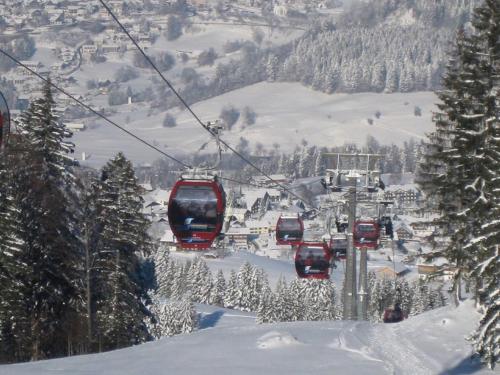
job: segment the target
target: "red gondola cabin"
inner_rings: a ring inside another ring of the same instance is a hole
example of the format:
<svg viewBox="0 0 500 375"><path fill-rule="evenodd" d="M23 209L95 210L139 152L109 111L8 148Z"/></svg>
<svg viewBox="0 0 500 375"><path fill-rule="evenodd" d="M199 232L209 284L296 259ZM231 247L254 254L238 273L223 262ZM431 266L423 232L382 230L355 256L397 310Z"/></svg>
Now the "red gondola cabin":
<svg viewBox="0 0 500 375"><path fill-rule="evenodd" d="M329 274L331 255L330 250L326 243L322 242L316 243L309 243L303 242L297 247L295 258L295 265L298 277L302 278L325 279L329 279Z"/></svg>
<svg viewBox="0 0 500 375"><path fill-rule="evenodd" d="M360 220L355 222L354 227L354 231L353 235L354 241L354 246L358 248L364 248L375 249L378 247L380 235L380 226L376 221L372 220Z"/></svg>
<svg viewBox="0 0 500 375"><path fill-rule="evenodd" d="M200 250L209 248L220 233L223 225L225 205L225 193L221 184L216 180L179 180L174 186L170 195L168 207L168 217L170 226L181 247L184 249Z"/></svg>
<svg viewBox="0 0 500 375"><path fill-rule="evenodd" d="M348 245L348 240L346 235L338 234L330 240L330 246L331 252L334 257L338 259L345 259L346 257Z"/></svg>
<svg viewBox="0 0 500 375"><path fill-rule="evenodd" d="M304 231L304 227L302 219L298 215L296 216L287 217L281 216L279 217L276 227L276 240L278 245L290 245L294 246L299 245L302 241Z"/></svg>

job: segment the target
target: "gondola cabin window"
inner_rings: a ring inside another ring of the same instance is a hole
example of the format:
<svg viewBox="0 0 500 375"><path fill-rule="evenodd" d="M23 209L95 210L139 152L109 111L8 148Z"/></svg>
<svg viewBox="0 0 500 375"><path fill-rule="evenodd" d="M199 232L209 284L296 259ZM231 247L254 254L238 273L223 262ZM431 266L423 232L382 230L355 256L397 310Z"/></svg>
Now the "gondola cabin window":
<svg viewBox="0 0 500 375"><path fill-rule="evenodd" d="M311 278L326 279L329 277L330 257L329 249L323 244L303 244L298 247L295 258L295 263L297 274L299 278Z"/></svg>
<svg viewBox="0 0 500 375"><path fill-rule="evenodd" d="M193 229L200 231L210 232L214 231L217 225L217 196L210 186L180 186L170 208L172 211L173 224L181 229L186 230Z"/></svg>

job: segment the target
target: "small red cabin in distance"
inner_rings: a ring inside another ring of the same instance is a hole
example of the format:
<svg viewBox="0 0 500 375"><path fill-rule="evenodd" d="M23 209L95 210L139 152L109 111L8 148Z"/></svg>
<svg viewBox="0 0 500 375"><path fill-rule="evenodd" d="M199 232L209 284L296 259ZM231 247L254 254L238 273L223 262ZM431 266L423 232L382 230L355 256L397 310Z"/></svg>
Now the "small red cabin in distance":
<svg viewBox="0 0 500 375"><path fill-rule="evenodd" d="M343 234L339 234L336 236L331 238L330 243L330 249L333 256L338 259L346 259L347 250L348 246L348 242L347 235Z"/></svg>
<svg viewBox="0 0 500 375"><path fill-rule="evenodd" d="M5 138L9 132L10 128L10 114L7 102L5 98L1 92L0 93L0 147L4 145L6 140Z"/></svg>
<svg viewBox="0 0 500 375"><path fill-rule="evenodd" d="M295 256L295 265L298 278L329 279L329 274L331 255L329 247L325 242L302 242L297 248Z"/></svg>
<svg viewBox="0 0 500 375"><path fill-rule="evenodd" d="M184 249L201 250L209 248L220 233L222 229L224 219L225 201L225 193L222 186L216 179L212 180L196 180L182 179L177 181L172 190L170 195L168 207L168 218L171 229L180 245Z"/></svg>
<svg viewBox="0 0 500 375"><path fill-rule="evenodd" d="M276 241L278 245L290 245L294 246L299 245L302 241L304 231L304 227L302 219L298 216L280 216L277 223L276 228Z"/></svg>
<svg viewBox="0 0 500 375"><path fill-rule="evenodd" d="M373 220L359 220L354 223L354 232L353 234L354 246L358 248L364 248L375 249L378 247L380 235L380 226L377 221Z"/></svg>

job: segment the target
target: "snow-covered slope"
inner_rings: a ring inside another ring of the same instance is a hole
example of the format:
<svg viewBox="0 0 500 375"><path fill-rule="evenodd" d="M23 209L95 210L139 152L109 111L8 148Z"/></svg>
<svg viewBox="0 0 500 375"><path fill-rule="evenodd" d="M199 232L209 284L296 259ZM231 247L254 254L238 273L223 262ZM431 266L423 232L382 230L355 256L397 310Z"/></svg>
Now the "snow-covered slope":
<svg viewBox="0 0 500 375"><path fill-rule="evenodd" d="M431 92L380 94L372 93L328 95L305 87L297 83L259 83L195 104L193 108L203 121L212 121L218 118L222 108L230 103L240 110L249 105L257 114L256 123L243 129L240 122L222 137L234 146L238 144L240 137L247 138L252 149L259 141L269 150L277 143L282 151L291 151L305 139L312 145L329 147L342 144L346 142L364 144L368 134L372 135L385 144L392 143L401 144L411 137L420 139L433 129L431 113L438 98ZM177 118L178 125L174 128L162 128L165 112L148 117L148 108L139 104L117 106L118 112L112 119L169 153L177 154L194 152L208 140L207 134L186 111L171 111ZM78 151L93 155L88 163L97 166L101 165L120 150L135 162L150 162L161 156L108 124L103 124L97 128L75 134L74 140ZM414 111L417 105L421 110L423 116L415 116Z"/></svg>
<svg viewBox="0 0 500 375"><path fill-rule="evenodd" d="M331 322L303 322L255 325L250 314L221 309L205 310L202 321L204 328L194 333L167 338L131 348L106 353L16 365L0 366L1 375L104 374L108 375L211 374L225 375L266 374L412 374L491 374L489 370L480 369L476 362L469 362L470 348L464 338L472 329L478 318L470 301L456 309L451 306L428 312L398 324L373 324L366 322L335 321Z"/></svg>

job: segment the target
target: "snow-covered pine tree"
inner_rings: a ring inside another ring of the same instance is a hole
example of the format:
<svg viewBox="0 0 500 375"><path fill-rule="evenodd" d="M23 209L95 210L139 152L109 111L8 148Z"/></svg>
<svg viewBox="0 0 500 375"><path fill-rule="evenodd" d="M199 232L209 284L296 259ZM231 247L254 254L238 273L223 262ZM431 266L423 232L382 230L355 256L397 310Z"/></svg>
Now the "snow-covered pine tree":
<svg viewBox="0 0 500 375"><path fill-rule="evenodd" d="M176 272L178 266L176 261L172 259L170 259L167 269L166 274L164 281L165 283L165 287L166 297L169 298L171 297L175 280L175 276Z"/></svg>
<svg viewBox="0 0 500 375"><path fill-rule="evenodd" d="M216 280L215 281L214 286L211 291L211 297L210 304L216 305L219 306L224 306L224 296L226 289L226 282L222 270L219 270L216 276Z"/></svg>
<svg viewBox="0 0 500 375"><path fill-rule="evenodd" d="M475 349L482 359L490 368L494 368L500 356L498 328L500 320L499 266L500 260L499 246L500 240L500 90L500 4L493 0L485 0L474 12L472 21L473 29L469 38L475 49L471 49L477 64L470 66L472 76L477 78L471 85L471 116L475 127L460 134L461 138L466 138L471 149L475 146L471 159L476 164L475 179L467 188L471 194L471 214L478 222L475 227L474 236L468 237L468 242L464 247L464 252L472 252L474 265L472 271L478 287L477 303L483 314L478 327L473 336Z"/></svg>
<svg viewBox="0 0 500 375"><path fill-rule="evenodd" d="M430 305L429 300L429 290L427 285L419 281L414 281L412 285L414 289L413 294L412 309L409 315L417 315L422 313L428 310Z"/></svg>
<svg viewBox="0 0 500 375"><path fill-rule="evenodd" d="M143 301L147 294L147 287L142 277L143 257L151 252L152 243L147 233L149 223L142 212L143 202L141 191L136 179L132 164L120 153L105 165L102 172L105 177L102 185L101 202L103 209L100 219L103 229L100 237L99 248L100 258L98 262L101 271L97 279L97 285L100 295L96 301L97 311L97 329L100 335L100 341L103 348L110 349L124 347L146 341L150 337L147 328L143 322L149 313Z"/></svg>
<svg viewBox="0 0 500 375"><path fill-rule="evenodd" d="M163 310L163 303L164 297L159 295L157 292L152 292L150 295L150 302L149 309L153 318L148 320L147 321L148 330L154 339L158 339L162 337L162 327L161 325L164 320L162 316Z"/></svg>
<svg viewBox="0 0 500 375"><path fill-rule="evenodd" d="M191 298L187 295L182 299L178 305L178 309L176 312L177 316L177 320L179 324L179 333L189 333L194 331L198 326L198 316Z"/></svg>
<svg viewBox="0 0 500 375"><path fill-rule="evenodd" d="M368 316L371 321L377 322L381 320L383 309L384 308L383 301L382 286L379 280L375 279L373 286L370 290L369 295L370 295L369 299L368 310Z"/></svg>
<svg viewBox="0 0 500 375"><path fill-rule="evenodd" d="M185 269L186 265L179 264L179 262L172 262L175 266L175 270L173 276L172 286L171 291L170 298L174 300L181 300L184 293L188 291L187 286L187 281Z"/></svg>
<svg viewBox="0 0 500 375"><path fill-rule="evenodd" d="M157 249L154 260L155 268L155 272L157 284L157 292L160 296L165 297L170 296L171 291L172 275L169 274L171 261L170 259L169 252L162 249Z"/></svg>
<svg viewBox="0 0 500 375"><path fill-rule="evenodd" d="M267 278L263 270L253 267L252 272L250 276L249 293L249 311L256 311L259 305L259 298L264 286L267 282Z"/></svg>
<svg viewBox="0 0 500 375"><path fill-rule="evenodd" d="M22 217L22 200L28 194L29 188L27 183L29 168L28 158L24 151L12 151L7 147L3 152L0 161L0 363L6 363L29 360L31 355L30 336L30 316L25 304L25 297L30 295L30 268L27 262L29 258L28 248L25 242L27 238ZM28 144L18 137L11 137L9 144L12 148L29 150Z"/></svg>
<svg viewBox="0 0 500 375"><path fill-rule="evenodd" d="M269 323L273 323L278 321L276 317L276 313L275 296L271 290L267 290L260 295L258 309L257 307L256 322L258 324Z"/></svg>
<svg viewBox="0 0 500 375"><path fill-rule="evenodd" d="M203 261L200 257L196 257L191 264L188 270L186 275L187 287L191 295L192 300L196 302L200 301L203 284L205 275L201 264Z"/></svg>
<svg viewBox="0 0 500 375"><path fill-rule="evenodd" d="M335 292L332 281L327 280L308 280L307 284L306 311L306 320L310 320L314 321L321 320L331 320L335 318L336 314L335 297L334 292Z"/></svg>
<svg viewBox="0 0 500 375"><path fill-rule="evenodd" d="M288 288L284 276L281 274L276 285L275 290L274 306L276 318L277 321L283 322L287 321L291 321L291 312L287 303L288 298L289 300Z"/></svg>
<svg viewBox="0 0 500 375"><path fill-rule="evenodd" d="M239 303L238 281L238 277L235 271L232 269L230 275L225 292L224 299L224 307L229 308L235 308Z"/></svg>
<svg viewBox="0 0 500 375"><path fill-rule="evenodd" d="M397 288L400 290L399 297L399 303L400 301L402 311L406 314L407 314L411 311L412 305L412 291L409 284L407 280L403 279L402 280L398 280L398 284Z"/></svg>
<svg viewBox="0 0 500 375"><path fill-rule="evenodd" d="M24 191L26 195L16 204L20 220L19 224L25 234L24 238L19 238L24 244L27 256L23 260L28 268L29 281L26 285L28 294L18 298L23 301L25 310L31 316L30 320L29 339L31 344L30 355L32 360L55 356L71 354L71 345L81 340L79 327L83 313L81 281L81 243L78 237L76 187L72 168L73 160L69 155L72 151L73 145L65 140L71 135L59 119L56 112L50 82L43 86L41 98L33 101L17 122L21 138L25 139L29 149L25 154L24 184L30 188Z"/></svg>
<svg viewBox="0 0 500 375"><path fill-rule="evenodd" d="M237 301L234 308L244 311L251 311L250 309L252 301L251 290L251 280L253 269L252 265L248 262L245 262L240 268L237 277Z"/></svg>
<svg viewBox="0 0 500 375"><path fill-rule="evenodd" d="M208 272L203 276L203 284L200 292L199 299L199 303L208 304L211 302L212 290L214 286L212 274L207 268Z"/></svg>
<svg viewBox="0 0 500 375"><path fill-rule="evenodd" d="M300 321L305 320L306 309L305 302L306 304L305 285L305 280L301 279L296 279L289 283L288 291L290 304L290 317L291 321Z"/></svg>
<svg viewBox="0 0 500 375"><path fill-rule="evenodd" d="M439 220L444 235L451 236L450 244L444 249L436 249L434 256L444 256L456 266L453 286L456 305L461 298L461 280L463 275L468 273L472 267L470 253L464 252L463 247L476 225L470 212L471 192L465 188L475 182L477 162L473 156L477 147L475 143L480 130L476 115L479 109L472 94L474 81L478 79L477 74L470 69L478 62L474 51L476 47L462 30L458 35L455 49L447 67L443 82L444 89L438 92L438 96L441 101L438 105L439 110L434 119L436 130L430 135L424 160L420 165L419 182L429 198L437 203L441 216Z"/></svg>
<svg viewBox="0 0 500 375"><path fill-rule="evenodd" d="M498 38L500 28L499 3L493 0L485 0L474 12L471 29L460 31L457 40L457 47L443 83L445 89L438 95L443 103L440 107L441 113L435 126L449 135L444 149L434 138L432 143L433 151L428 158L432 162L425 165L424 172L434 172L430 187L436 189L439 207L443 212L443 222L447 223L451 237L451 243L442 253L456 264L454 291L455 303L460 300L460 279L462 275L476 277L481 304L487 315L481 320L480 327L476 333L476 348L483 359L492 367L498 360L498 346L494 349L495 326L498 322L498 296L489 291L498 289L498 271L485 265L498 264L498 248L499 238L498 211L500 147L499 126L500 48Z"/></svg>

